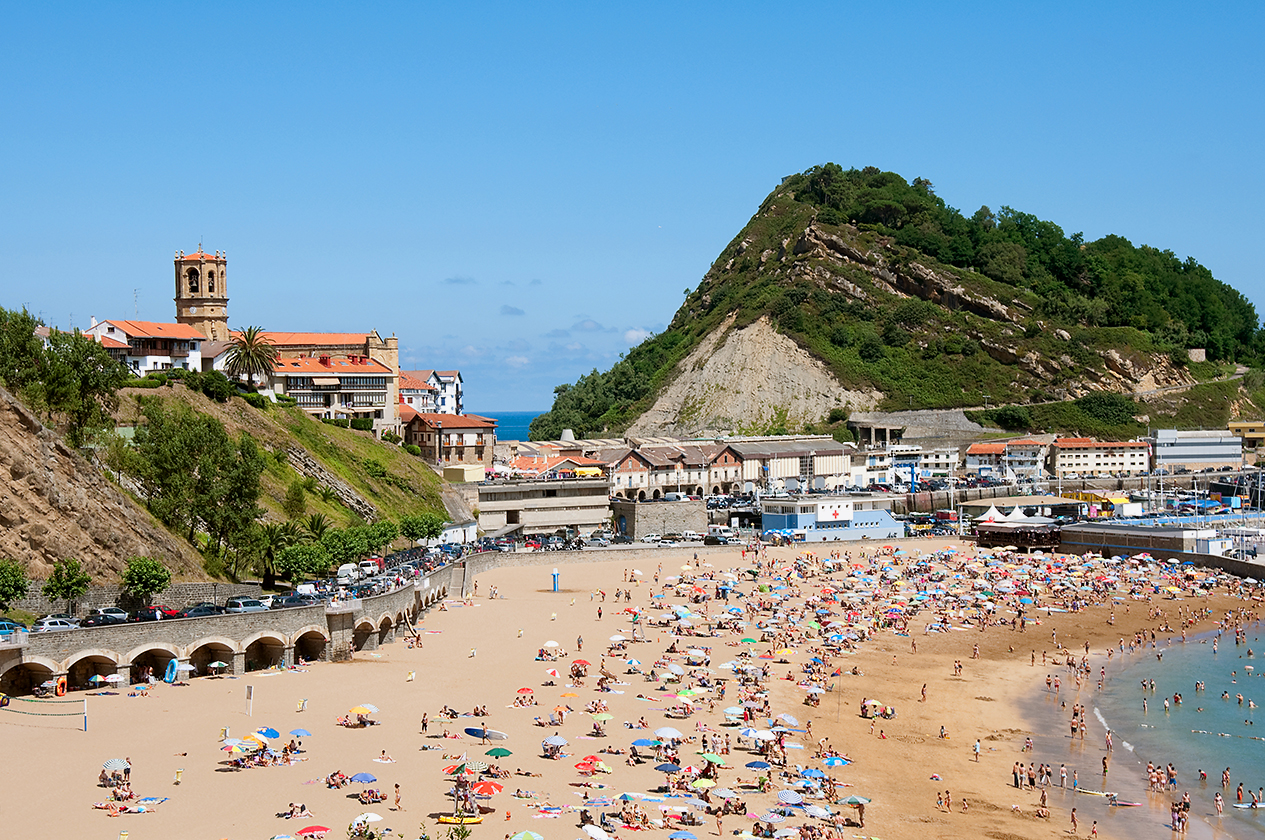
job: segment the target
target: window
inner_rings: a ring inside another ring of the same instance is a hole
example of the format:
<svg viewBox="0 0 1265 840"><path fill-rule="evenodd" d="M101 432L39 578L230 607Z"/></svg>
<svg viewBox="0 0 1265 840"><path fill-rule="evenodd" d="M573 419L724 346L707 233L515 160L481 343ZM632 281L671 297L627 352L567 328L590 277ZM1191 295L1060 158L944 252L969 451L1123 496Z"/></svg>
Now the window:
<svg viewBox="0 0 1265 840"><path fill-rule="evenodd" d="M186 272L186 277L188 285L188 292L193 293L199 292L199 273L197 269L191 267Z"/></svg>

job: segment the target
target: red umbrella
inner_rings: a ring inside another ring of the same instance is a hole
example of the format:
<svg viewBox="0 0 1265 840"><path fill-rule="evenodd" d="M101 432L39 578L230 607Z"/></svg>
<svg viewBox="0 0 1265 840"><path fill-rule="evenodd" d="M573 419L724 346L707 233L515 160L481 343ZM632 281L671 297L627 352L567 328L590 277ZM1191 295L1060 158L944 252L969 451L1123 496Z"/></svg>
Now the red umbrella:
<svg viewBox="0 0 1265 840"><path fill-rule="evenodd" d="M525 687L518 689L516 693L521 694L529 694L534 693L532 688L528 687Z"/></svg>
<svg viewBox="0 0 1265 840"><path fill-rule="evenodd" d="M472 789L477 793L483 795L491 795L499 793L503 790L503 786L495 782L485 780L474 785Z"/></svg>
<svg viewBox="0 0 1265 840"><path fill-rule="evenodd" d="M314 834L323 834L331 830L327 827L316 825L312 825L296 831L296 835L303 836Z"/></svg>
<svg viewBox="0 0 1265 840"><path fill-rule="evenodd" d="M573 664L576 664L584 666L591 666L591 663L585 660L581 659L573 660Z"/></svg>

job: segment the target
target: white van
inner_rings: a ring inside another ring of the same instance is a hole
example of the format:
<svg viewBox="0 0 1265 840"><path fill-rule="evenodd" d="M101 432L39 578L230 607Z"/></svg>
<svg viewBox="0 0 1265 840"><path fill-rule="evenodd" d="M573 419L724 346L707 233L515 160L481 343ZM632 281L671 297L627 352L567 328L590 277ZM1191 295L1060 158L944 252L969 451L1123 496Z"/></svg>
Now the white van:
<svg viewBox="0 0 1265 840"><path fill-rule="evenodd" d="M727 525L709 525L708 530L708 536L717 537L723 537L727 539L738 539L738 534L737 529Z"/></svg>
<svg viewBox="0 0 1265 840"><path fill-rule="evenodd" d="M363 578L368 578L376 575L379 571L379 567L377 563L369 560L359 562L359 568Z"/></svg>
<svg viewBox="0 0 1265 840"><path fill-rule="evenodd" d="M361 577L361 572L359 566L354 563L348 563L340 566L337 571L337 583L341 586L346 586L356 583Z"/></svg>

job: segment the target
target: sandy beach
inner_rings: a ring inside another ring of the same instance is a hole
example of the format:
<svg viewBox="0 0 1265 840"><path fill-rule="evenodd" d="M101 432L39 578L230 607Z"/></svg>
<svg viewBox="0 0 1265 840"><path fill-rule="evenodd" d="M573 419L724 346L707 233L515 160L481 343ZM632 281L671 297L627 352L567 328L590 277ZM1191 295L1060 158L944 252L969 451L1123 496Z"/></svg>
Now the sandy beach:
<svg viewBox="0 0 1265 840"><path fill-rule="evenodd" d="M736 791L752 813L765 813L785 788L776 777L769 793L740 788L757 774L743 765L756 757L737 743L737 727L720 726L738 688L728 671L728 695L709 712L706 692L696 698L697 714L681 721L664 716L674 701L615 656L605 656L610 635L633 636L629 607L648 607L659 564L640 559L637 584L624 582L631 565L618 559L562 566L561 593L552 593L547 555L538 567L500 568L479 576L477 597L428 614L419 625L421 648L410 649L402 639L348 663L315 663L305 670L255 673L238 679L198 678L186 686L158 685L146 696L89 696L89 732L5 716L0 721L16 771L9 774L6 820L20 837L45 831L88 837L266 838L312 825L329 826L331 837L344 837L352 818L368 810L384 817L372 826L408 838L437 833L433 816L452 811L444 769L463 753L510 771L474 837L496 838L530 829L551 840L581 838L578 809L542 814L539 803L579 807L585 797L655 791L665 778L652 761L634 766L599 749L622 749L667 724L696 737L698 720L734 741L717 781ZM1095 605L1075 613L1032 614L1039 623L1021 632L1002 626L925 634L923 616L910 623L908 636L881 629L854 653L835 655L819 708L804 705L805 691L796 684L810 644L769 661L768 698L772 715L789 714L813 733L789 733L789 764L825 769L838 785L839 796L866 796L865 827L847 826L842 836L908 840L957 837L1028 838L1067 836L1070 807L1078 807L1082 837L1099 818L1101 837L1114 836L1101 805L1052 796L1049 822L1033 817L1039 793L1011 786L1011 769L1030 735L1045 750L1065 733L1032 730L1063 712L1037 708L1046 673L1057 673L1072 695L1072 674L1041 662L1055 653L1052 634L1074 651L1100 654L1122 636L1159 625L1142 601L1116 607ZM297 764L233 770L220 742L222 728L238 739L265 725L282 733L278 747L298 728L307 730ZM150 813L113 816L91 807L109 796L96 779L104 760L128 758L136 796L167 798ZM646 671L674 640L668 627L651 627L619 657L636 657ZM713 667L756 645L739 645L736 633L718 637L682 639L677 646L707 645ZM699 549L698 573L718 574L747 567L737 550ZM1222 591L1198 602L1213 609L1191 631L1210 629L1217 617L1246 603ZM359 704L374 704L380 724L357 730L337 726L335 720ZM610 705L605 737L593 739L584 705L599 698ZM373 774L377 782L329 790L323 780L333 771ZM824 767L813 753L820 738L852 760L847 766ZM661 577L680 574L694 550L663 551ZM568 663L581 656L593 664L583 688L565 686ZM895 719L865 720L858 713L863 697L896 708ZM577 710L562 726L542 728L532 722L561 703ZM563 761L543 758L540 741L556 732L568 740ZM1091 728L1083 758L1093 780L1103 733ZM574 766L589 754L604 760L612 772L585 777ZM595 675L603 660L619 680L614 692L597 692ZM461 732L484 724L509 736L488 745ZM551 639L569 654L556 663L536 661L537 651ZM367 787L389 792L388 801L365 807L354 796ZM487 717L438 718L442 706L464 712L486 705ZM753 820L732 814L723 821L724 834L750 829ZM786 546L767 550L781 569L801 552ZM935 551L945 541L902 542L910 554ZM292 802L306 804L312 819L281 819ZM681 745L681 760L698 763L698 742ZM693 834L717 836L715 818L705 817ZM816 578L793 581L807 597L825 581ZM778 828L826 823L795 815ZM937 808L937 793L951 791L953 812ZM493 760L485 752L500 745L513 755ZM615 604L614 591L631 590L630 604ZM400 784L403 810L394 810L394 785ZM536 698L538 706L514 707L524 695ZM247 717L247 686L253 689L253 713ZM625 728L645 717L648 730ZM423 713L429 716L428 733L419 732ZM551 687L547 668L561 669ZM855 821L853 808L833 808Z"/></svg>

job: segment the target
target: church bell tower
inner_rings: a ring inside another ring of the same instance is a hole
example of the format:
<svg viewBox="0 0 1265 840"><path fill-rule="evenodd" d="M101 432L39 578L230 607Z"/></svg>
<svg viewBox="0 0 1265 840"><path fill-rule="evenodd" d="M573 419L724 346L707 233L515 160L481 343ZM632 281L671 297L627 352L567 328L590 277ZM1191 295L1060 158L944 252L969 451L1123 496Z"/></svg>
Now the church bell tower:
<svg viewBox="0 0 1265 840"><path fill-rule="evenodd" d="M218 251L211 255L204 252L200 243L197 251L187 255L181 250L174 258L175 284L176 321L193 327L208 339L218 341L230 341L227 320L227 301L226 254Z"/></svg>

